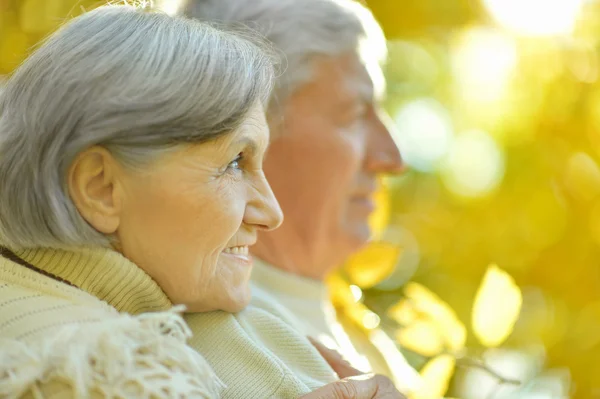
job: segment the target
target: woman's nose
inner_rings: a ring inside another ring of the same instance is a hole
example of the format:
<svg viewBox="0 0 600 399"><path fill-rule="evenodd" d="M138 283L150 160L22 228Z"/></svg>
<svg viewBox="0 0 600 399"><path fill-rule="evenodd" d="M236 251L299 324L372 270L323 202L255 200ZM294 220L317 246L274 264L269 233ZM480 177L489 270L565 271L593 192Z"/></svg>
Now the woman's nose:
<svg viewBox="0 0 600 399"><path fill-rule="evenodd" d="M248 205L246 209L245 221L246 223L267 231L275 229L279 227L283 221L284 216L280 206L268 182L263 173L255 189L255 197Z"/></svg>

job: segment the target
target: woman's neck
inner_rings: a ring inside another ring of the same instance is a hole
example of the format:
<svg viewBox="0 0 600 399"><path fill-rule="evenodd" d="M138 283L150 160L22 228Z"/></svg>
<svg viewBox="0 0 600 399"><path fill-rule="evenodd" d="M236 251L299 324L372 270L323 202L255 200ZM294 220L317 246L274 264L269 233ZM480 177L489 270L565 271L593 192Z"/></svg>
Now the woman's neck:
<svg viewBox="0 0 600 399"><path fill-rule="evenodd" d="M165 310L172 307L172 303L157 284L146 273L116 251L104 248L82 248L71 250L47 249L31 249L10 251L2 254L6 258L63 283L74 286L106 302L120 311L134 314L152 311Z"/></svg>

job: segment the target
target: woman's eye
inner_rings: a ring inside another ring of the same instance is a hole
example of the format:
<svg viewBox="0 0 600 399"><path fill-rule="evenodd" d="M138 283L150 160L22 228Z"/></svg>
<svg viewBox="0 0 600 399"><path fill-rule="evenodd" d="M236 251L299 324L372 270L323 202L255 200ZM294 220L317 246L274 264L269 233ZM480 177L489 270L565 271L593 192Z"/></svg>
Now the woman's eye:
<svg viewBox="0 0 600 399"><path fill-rule="evenodd" d="M240 168L240 163L242 159L242 154L239 154L236 158L229 163L227 167L228 170L239 170Z"/></svg>

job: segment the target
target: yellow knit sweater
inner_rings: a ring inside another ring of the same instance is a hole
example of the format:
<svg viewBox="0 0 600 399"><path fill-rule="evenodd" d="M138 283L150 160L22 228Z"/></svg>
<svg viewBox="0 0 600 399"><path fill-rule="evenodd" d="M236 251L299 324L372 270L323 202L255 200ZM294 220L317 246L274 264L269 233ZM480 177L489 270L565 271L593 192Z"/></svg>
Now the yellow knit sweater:
<svg viewBox="0 0 600 399"><path fill-rule="evenodd" d="M0 397L24 393L31 395L40 387L47 397L73 397L86 390L94 397L116 392L127 392L122 397L172 397L167 394L151 395L154 391L189 397L219 397L219 379L227 386L220 394L225 398L296 398L336 379L335 374L304 336L293 328L276 304L261 301L261 292L246 310L234 315L223 312L186 314L185 319L193 335L188 342L197 352L191 351L183 343L187 337L187 326L181 324L173 313L164 313L173 307L168 298L154 281L138 267L114 251L102 249L70 251L40 249L14 252L15 258L0 257ZM46 357L36 358L34 364L46 364L31 373L30 363L22 365L23 359L32 354L32 350L42 351ZM118 345L124 341L146 357L142 361ZM130 376L135 367L150 361L154 369ZM208 361L219 377L213 376L198 352ZM125 338L111 339L111 328ZM164 376L172 371L179 376L176 380ZM88 373L74 371L80 366L88 370L93 365ZM144 347L161 340L156 348ZM133 317L118 312L141 315ZM56 360L56 352L61 352L60 359ZM158 366L163 374L155 372ZM6 367L11 361L12 369Z"/></svg>
<svg viewBox="0 0 600 399"><path fill-rule="evenodd" d="M171 308L170 302L152 280L117 253L105 250L68 252L51 250L21 251L17 256L0 248L0 322L0 398L50 398L54 399L111 397L116 398L217 398L222 386L207 362L184 342L192 334L177 313L164 311ZM133 313L156 311L136 316L132 316L118 311Z"/></svg>

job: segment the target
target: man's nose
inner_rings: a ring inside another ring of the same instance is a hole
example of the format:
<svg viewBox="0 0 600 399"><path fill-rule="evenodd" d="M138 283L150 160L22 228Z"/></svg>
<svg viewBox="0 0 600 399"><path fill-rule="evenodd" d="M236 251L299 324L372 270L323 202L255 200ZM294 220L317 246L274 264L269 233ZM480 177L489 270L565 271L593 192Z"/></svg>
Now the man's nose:
<svg viewBox="0 0 600 399"><path fill-rule="evenodd" d="M369 131L369 141L367 157L367 168L371 173L399 174L405 171L405 166L399 149L392 137L395 128L393 122L389 116L382 111L376 113Z"/></svg>

